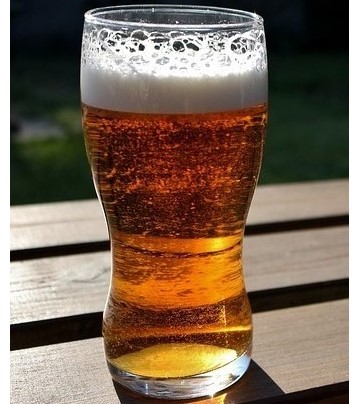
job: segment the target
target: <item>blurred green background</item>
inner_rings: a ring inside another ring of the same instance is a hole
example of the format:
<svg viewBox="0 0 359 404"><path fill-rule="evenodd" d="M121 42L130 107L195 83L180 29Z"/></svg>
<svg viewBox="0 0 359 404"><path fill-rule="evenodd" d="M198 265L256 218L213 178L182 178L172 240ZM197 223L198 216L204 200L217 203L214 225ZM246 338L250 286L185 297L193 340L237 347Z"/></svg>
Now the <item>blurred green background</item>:
<svg viewBox="0 0 359 404"><path fill-rule="evenodd" d="M319 0L296 0L291 2L277 0L231 2L205 2L204 4L256 11L265 18L269 65L269 122L260 184L349 177L348 153L349 135L349 96L348 13L344 2L334 9L329 9L326 2ZM63 1L61 11L41 0L15 1L11 0L11 101L10 186L11 204L20 204L91 198L96 196L93 186L82 137L79 82L81 35L84 11L93 7L110 5L109 1ZM331 25L335 18L336 24L335 31ZM56 13L56 18L51 18L50 13Z"/></svg>

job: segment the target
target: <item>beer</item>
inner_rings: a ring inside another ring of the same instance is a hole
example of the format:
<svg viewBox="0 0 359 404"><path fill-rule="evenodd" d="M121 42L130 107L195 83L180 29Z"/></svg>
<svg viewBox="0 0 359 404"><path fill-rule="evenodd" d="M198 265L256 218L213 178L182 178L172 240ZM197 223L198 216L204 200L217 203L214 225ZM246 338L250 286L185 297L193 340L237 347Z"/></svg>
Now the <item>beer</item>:
<svg viewBox="0 0 359 404"><path fill-rule="evenodd" d="M88 153L98 194L103 204L110 231L113 255L113 279L105 315L103 328L106 352L111 363L121 365L121 357L130 358L129 354L155 345L176 344L201 344L213 345L234 351L236 357L250 352L252 333L251 313L243 282L241 255L244 224L257 179L262 153L266 123L266 104L237 111L202 114L138 114L104 110L83 105L84 126ZM159 377L177 377L175 368L162 368ZM140 369L138 360L136 371L129 367L128 372L152 375L151 368ZM186 373L191 374L191 369L181 370Z"/></svg>
<svg viewBox="0 0 359 404"><path fill-rule="evenodd" d="M81 88L83 124L86 148L96 190L105 214L110 237L112 265L111 282L103 320L103 334L106 357L113 379L133 389L132 381L144 381L143 387L155 379L159 391L174 388L165 398L193 397L223 388L237 379L248 368L252 347L252 316L245 286L242 264L242 249L245 223L260 170L267 119L266 88L266 69L249 68L237 70L232 68L218 73L215 68L202 75L196 69L183 72L176 69L161 70L161 75L154 75L148 65L140 64L135 74L124 67L113 66L110 58L100 70L86 60L82 64ZM202 379L202 389L188 384L194 390L186 396L183 390L176 392L175 381L184 379L190 384L193 377ZM216 387L207 388L217 376ZM230 376L219 379L225 369Z"/></svg>

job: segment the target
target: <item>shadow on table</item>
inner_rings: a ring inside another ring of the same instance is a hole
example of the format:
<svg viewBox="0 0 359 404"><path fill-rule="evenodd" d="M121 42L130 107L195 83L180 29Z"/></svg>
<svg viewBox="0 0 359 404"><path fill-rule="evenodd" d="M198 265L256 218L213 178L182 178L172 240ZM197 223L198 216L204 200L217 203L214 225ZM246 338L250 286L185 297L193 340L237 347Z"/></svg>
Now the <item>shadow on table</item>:
<svg viewBox="0 0 359 404"><path fill-rule="evenodd" d="M245 375L236 383L212 397L206 397L197 399L183 400L175 400L179 404L238 404L242 402L246 402L260 399L264 399L284 394L283 390L273 381L263 369L252 360L249 368ZM116 392L120 400L121 404L173 404L174 400L164 400L141 396L121 386L117 382L113 381Z"/></svg>

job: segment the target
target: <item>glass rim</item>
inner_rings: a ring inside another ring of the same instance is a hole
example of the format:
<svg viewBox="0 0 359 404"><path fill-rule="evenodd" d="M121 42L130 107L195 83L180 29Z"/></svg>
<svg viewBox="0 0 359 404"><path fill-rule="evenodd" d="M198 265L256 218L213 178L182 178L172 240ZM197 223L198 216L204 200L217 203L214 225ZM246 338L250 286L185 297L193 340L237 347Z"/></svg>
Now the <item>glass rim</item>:
<svg viewBox="0 0 359 404"><path fill-rule="evenodd" d="M132 4L134 5L111 6L99 7L91 9L85 12L84 17L86 23L99 24L105 24L109 26L125 26L136 28L157 28L178 30L179 29L196 29L200 30L213 29L228 29L252 27L257 24L263 25L263 17L253 12L238 9L226 8L211 6L168 4ZM104 18L103 15L110 15L111 13L131 11L134 12L149 11L153 12L156 10L167 10L175 15L175 12L187 12L191 13L198 12L202 12L203 14L214 15L245 17L247 21L237 22L233 22L199 23L166 23L133 21L119 18L115 20L108 18Z"/></svg>

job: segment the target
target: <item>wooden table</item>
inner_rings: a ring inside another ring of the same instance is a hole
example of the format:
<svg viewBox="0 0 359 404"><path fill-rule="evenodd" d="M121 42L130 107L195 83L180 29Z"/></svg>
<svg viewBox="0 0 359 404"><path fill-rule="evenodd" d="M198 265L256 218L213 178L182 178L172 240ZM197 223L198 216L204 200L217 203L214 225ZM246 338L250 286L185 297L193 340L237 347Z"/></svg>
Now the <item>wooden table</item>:
<svg viewBox="0 0 359 404"><path fill-rule="evenodd" d="M240 381L214 398L197 400L198 404L209 403L345 403L348 399L348 180L341 180L261 186L257 188L249 216L244 247L244 258L247 287L254 314L254 345L253 360L247 373ZM87 200L11 207L11 403L96 403L105 404L120 403L160 403L159 400L142 398L113 385L105 363L101 336L101 319L109 282L109 245L105 221L97 200Z"/></svg>

